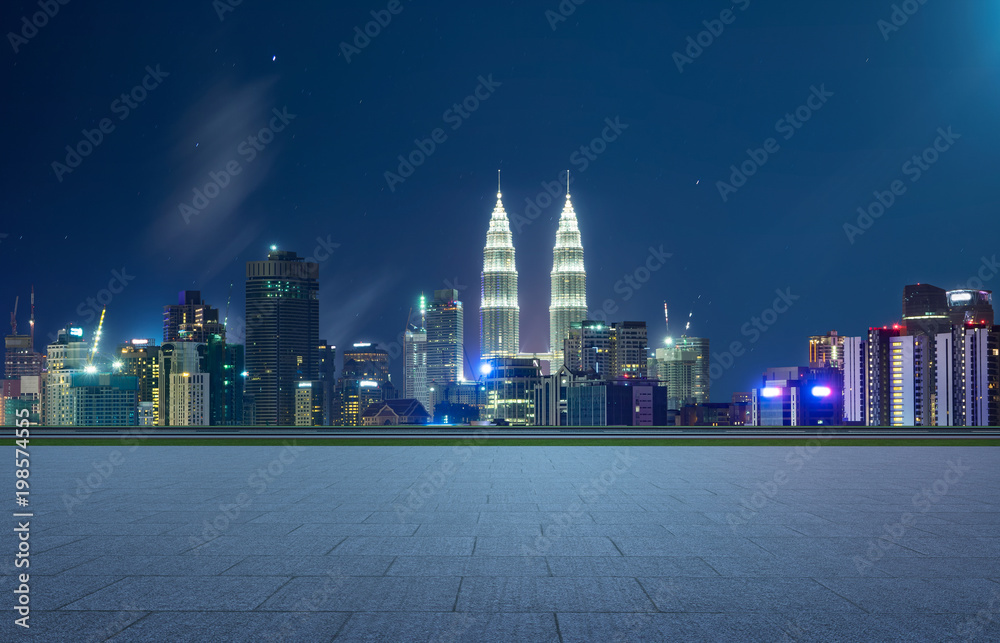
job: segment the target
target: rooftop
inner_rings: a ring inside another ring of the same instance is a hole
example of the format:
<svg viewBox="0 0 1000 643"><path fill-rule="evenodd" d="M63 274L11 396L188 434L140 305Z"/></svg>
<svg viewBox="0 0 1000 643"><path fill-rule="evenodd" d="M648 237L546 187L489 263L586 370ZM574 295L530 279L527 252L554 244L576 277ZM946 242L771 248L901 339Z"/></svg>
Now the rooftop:
<svg viewBox="0 0 1000 643"><path fill-rule="evenodd" d="M1000 449L967 447L841 447L828 445L765 447L498 447L471 441L461 447L349 446L36 446L32 448L31 633L34 640L536 641L731 640L998 640L1000 630ZM12 556L4 556L2 589L9 597L14 585ZM12 616L0 623L0 639L12 637ZM17 549L9 528L2 538L5 553Z"/></svg>

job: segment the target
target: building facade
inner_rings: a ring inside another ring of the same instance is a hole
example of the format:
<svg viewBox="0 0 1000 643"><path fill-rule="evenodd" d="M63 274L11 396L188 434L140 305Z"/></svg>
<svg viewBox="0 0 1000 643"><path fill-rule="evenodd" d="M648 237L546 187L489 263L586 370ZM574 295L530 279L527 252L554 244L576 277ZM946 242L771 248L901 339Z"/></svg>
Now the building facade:
<svg viewBox="0 0 1000 643"><path fill-rule="evenodd" d="M33 344L33 337L29 335L10 335L5 337L5 356L4 360L5 372L5 379L14 380L26 377L39 376L43 370L45 359L43 355L34 351Z"/></svg>
<svg viewBox="0 0 1000 643"><path fill-rule="evenodd" d="M598 381L577 381L567 388L567 426L662 426L668 424L667 401L667 390L648 381Z"/></svg>
<svg viewBox="0 0 1000 643"><path fill-rule="evenodd" d="M485 420L492 422L514 426L531 426L535 424L535 389L541 380L541 368L539 360L524 358L496 358L489 360L489 372L485 377L486 397Z"/></svg>
<svg viewBox="0 0 1000 643"><path fill-rule="evenodd" d="M361 423L364 426L426 425L430 420L430 416L421 403L417 400L404 398L387 401L370 405L363 413Z"/></svg>
<svg viewBox="0 0 1000 643"><path fill-rule="evenodd" d="M322 381L301 381L297 383L295 397L295 426L304 427L322 426L325 421L325 410L324 389Z"/></svg>
<svg viewBox="0 0 1000 643"><path fill-rule="evenodd" d="M502 194L498 191L496 204L490 220L484 252L483 270L481 276L480 337L480 355L483 363L494 357L513 357L519 353L519 322L518 277L515 262L515 252L509 220L502 203Z"/></svg>
<svg viewBox="0 0 1000 643"><path fill-rule="evenodd" d="M459 292L453 289L443 289L434 291L434 297L428 307L426 315L426 326L427 380L428 386L445 384L464 380L464 315L462 302L458 300Z"/></svg>
<svg viewBox="0 0 1000 643"><path fill-rule="evenodd" d="M950 332L951 320L952 315L949 307L947 295L945 290L929 284L912 284L904 287L902 306L902 319L907 335L923 335L933 337L939 334Z"/></svg>
<svg viewBox="0 0 1000 643"><path fill-rule="evenodd" d="M809 366L813 368L833 368L842 369L844 365L843 360L843 353L844 337L839 335L836 331L831 331L824 335L813 336L809 337Z"/></svg>
<svg viewBox="0 0 1000 643"><path fill-rule="evenodd" d="M710 402L710 386L709 339L702 338L682 336L678 338L667 338L665 347L655 349L655 356L650 362L649 377L658 380L667 390L669 410L678 410L687 405L705 404Z"/></svg>
<svg viewBox="0 0 1000 643"><path fill-rule="evenodd" d="M757 426L833 426L841 424L844 413L843 398L843 381L839 369L830 368L783 367L767 369L762 378L762 386L752 390L752 425Z"/></svg>
<svg viewBox="0 0 1000 643"><path fill-rule="evenodd" d="M305 261L294 252L277 250L273 246L265 261L248 261L246 268L246 330L245 361L247 374L245 394L252 399L255 424L270 426L291 426L294 421L294 398L297 382L317 380L319 363L319 338L318 263Z"/></svg>
<svg viewBox="0 0 1000 643"><path fill-rule="evenodd" d="M892 378L891 353L892 339L902 334L902 327L898 325L870 328L866 344L866 421L869 426L889 426L891 422Z"/></svg>
<svg viewBox="0 0 1000 643"><path fill-rule="evenodd" d="M968 323L993 326L994 321L994 310L992 306L992 292L985 290L953 290L946 293L948 303L950 320L952 325L964 326Z"/></svg>
<svg viewBox="0 0 1000 643"><path fill-rule="evenodd" d="M106 426L136 426L138 422L137 410L138 404L138 380L132 376L113 375L109 373L77 372L70 374L66 395L70 416L65 426L93 427Z"/></svg>
<svg viewBox="0 0 1000 643"><path fill-rule="evenodd" d="M219 311L202 300L200 291L181 291L178 295L178 304L164 306L163 343L183 341L192 341L200 343L207 343L209 336L213 334L225 336L225 329L223 323L219 319Z"/></svg>
<svg viewBox="0 0 1000 643"><path fill-rule="evenodd" d="M143 403L150 403L154 424L158 423L160 408L160 383L159 379L160 348L154 339L143 339L139 338L120 345L117 350L116 359L121 365L117 370L118 374L137 377L138 386L138 402Z"/></svg>
<svg viewBox="0 0 1000 643"><path fill-rule="evenodd" d="M844 344L843 392L844 400L844 419L846 425L868 425L867 406L867 339L863 337L844 337Z"/></svg>
<svg viewBox="0 0 1000 643"><path fill-rule="evenodd" d="M600 321L585 320L572 323L567 337L564 343L564 354L563 363L570 371L578 373L593 373L596 377L605 378L610 378L614 376L612 352L612 327Z"/></svg>
<svg viewBox="0 0 1000 643"><path fill-rule="evenodd" d="M611 379L646 379L648 370L647 366L648 344L648 339L646 322L627 321L612 323L610 339L611 371Z"/></svg>
<svg viewBox="0 0 1000 643"><path fill-rule="evenodd" d="M426 298L422 295L420 299L419 320L418 324L409 324L404 333L403 341L404 363L404 398L418 400L428 412L433 413L430 398L427 369Z"/></svg>
<svg viewBox="0 0 1000 643"><path fill-rule="evenodd" d="M67 328L59 331L56 341L47 347L47 368L44 378L43 424L49 426L73 426L75 421L75 408L69 392L73 374L85 372L89 360L90 344L84 340L83 328Z"/></svg>
<svg viewBox="0 0 1000 643"><path fill-rule="evenodd" d="M933 375L933 368L935 352L935 339L926 335L908 335L891 338L890 354L891 382L891 410L890 425L895 427L933 425L936 418L936 410L933 403L935 381Z"/></svg>
<svg viewBox="0 0 1000 643"><path fill-rule="evenodd" d="M160 405L158 422L160 426L192 426L195 421L208 425L208 399L210 378L208 376L208 349L207 344L185 341L164 343L160 350L159 381L159 393ZM180 409L183 414L175 419L172 414L175 409ZM174 382L181 384L182 388L177 391L175 400ZM191 409L195 399L203 408ZM192 376L205 374L205 378L196 378Z"/></svg>
<svg viewBox="0 0 1000 643"><path fill-rule="evenodd" d="M368 342L358 342L343 352L344 365L342 371L342 377L363 380L371 380L383 385L388 384L391 378L389 366L390 358L388 351L379 347L378 343Z"/></svg>
<svg viewBox="0 0 1000 643"><path fill-rule="evenodd" d="M173 371L168 375L169 381L169 399L168 410L169 426L188 426L203 427L209 425L210 393L210 374L202 372L177 372Z"/></svg>

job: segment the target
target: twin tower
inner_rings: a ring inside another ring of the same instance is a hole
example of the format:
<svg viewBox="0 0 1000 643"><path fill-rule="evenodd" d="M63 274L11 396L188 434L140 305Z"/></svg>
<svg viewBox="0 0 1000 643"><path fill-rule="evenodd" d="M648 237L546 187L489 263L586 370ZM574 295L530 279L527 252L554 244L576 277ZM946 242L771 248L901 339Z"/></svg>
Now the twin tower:
<svg viewBox="0 0 1000 643"><path fill-rule="evenodd" d="M518 277L515 262L515 254L509 220L502 203L502 193L498 191L496 205L491 217L484 254L480 313L481 319L481 355L483 360L500 357L517 357L520 353L519 330ZM588 313L586 299L586 277L580 231L569 193L567 175L567 191L565 204L559 222L553 256L549 328L549 357L557 368L563 361L563 341L569 333L572 323L586 320Z"/></svg>

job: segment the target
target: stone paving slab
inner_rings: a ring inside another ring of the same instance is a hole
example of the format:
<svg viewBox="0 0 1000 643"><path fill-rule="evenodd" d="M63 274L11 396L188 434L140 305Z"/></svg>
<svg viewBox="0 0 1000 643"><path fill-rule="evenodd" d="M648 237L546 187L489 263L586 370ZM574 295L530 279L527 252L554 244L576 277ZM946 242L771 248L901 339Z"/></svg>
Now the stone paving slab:
<svg viewBox="0 0 1000 643"><path fill-rule="evenodd" d="M917 641L1000 640L1000 449L956 447L823 447L804 450L798 447L394 447L306 447L277 467L283 447L117 447L125 461L97 480L93 463L105 462L115 447L35 447L32 454L31 638L40 641L717 641ZM13 531L0 531L0 591L9 598L16 585ZM11 610L6 610L0 640L18 640ZM90 476L95 488L78 488Z"/></svg>

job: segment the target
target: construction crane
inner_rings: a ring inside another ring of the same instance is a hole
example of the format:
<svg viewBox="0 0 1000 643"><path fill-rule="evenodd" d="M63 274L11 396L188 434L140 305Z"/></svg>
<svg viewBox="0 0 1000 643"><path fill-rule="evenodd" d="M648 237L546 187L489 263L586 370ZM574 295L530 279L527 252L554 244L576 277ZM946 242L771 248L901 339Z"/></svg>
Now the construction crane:
<svg viewBox="0 0 1000 643"><path fill-rule="evenodd" d="M228 296L227 301L226 311L224 321L224 330L228 332L228 318L233 287L234 282L231 282Z"/></svg>
<svg viewBox="0 0 1000 643"><path fill-rule="evenodd" d="M17 323L16 316L19 298L20 297L15 297L15 305L12 313L11 314L11 321L12 335L17 335Z"/></svg>
<svg viewBox="0 0 1000 643"><path fill-rule="evenodd" d="M106 305L102 310L97 329L94 337L93 344L86 368L87 372L93 372L97 369L92 365L97 352L99 343L101 336L103 324L106 312Z"/></svg>

